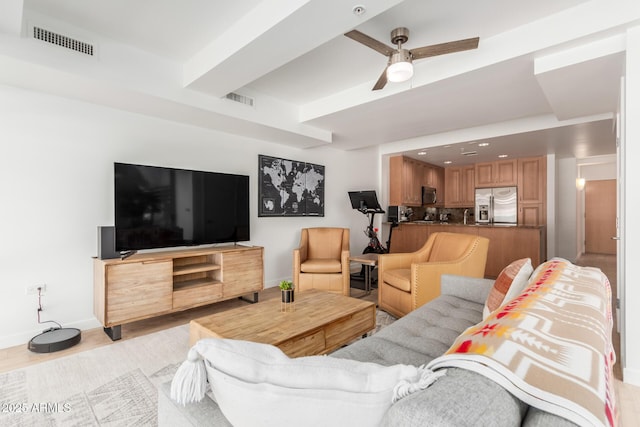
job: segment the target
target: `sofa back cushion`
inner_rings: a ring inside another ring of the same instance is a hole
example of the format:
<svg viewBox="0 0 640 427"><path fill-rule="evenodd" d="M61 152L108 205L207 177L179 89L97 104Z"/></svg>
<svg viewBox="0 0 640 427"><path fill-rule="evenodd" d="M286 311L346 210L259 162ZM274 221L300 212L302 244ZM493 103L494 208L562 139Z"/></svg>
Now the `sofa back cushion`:
<svg viewBox="0 0 640 427"><path fill-rule="evenodd" d="M329 259L340 260L343 243L343 239L344 229L340 228L321 227L319 228L308 228L308 259Z"/></svg>
<svg viewBox="0 0 640 427"><path fill-rule="evenodd" d="M483 313L483 320L487 318L489 314L521 293L524 289L533 271L530 258L524 258L512 262L502 270L496 279L494 285L490 291L486 301Z"/></svg>

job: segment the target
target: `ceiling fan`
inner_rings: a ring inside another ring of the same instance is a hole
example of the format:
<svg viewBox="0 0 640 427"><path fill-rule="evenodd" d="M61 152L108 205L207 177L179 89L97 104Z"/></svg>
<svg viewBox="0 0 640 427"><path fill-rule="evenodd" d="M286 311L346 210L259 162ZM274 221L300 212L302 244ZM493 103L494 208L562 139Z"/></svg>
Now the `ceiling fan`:
<svg viewBox="0 0 640 427"><path fill-rule="evenodd" d="M371 90L380 90L386 85L387 81L396 82L400 82L405 81L412 77L413 73L412 61L418 59L462 51L474 49L478 47L479 37L472 38L420 47L413 49L405 49L401 46L409 40L409 30L403 27L399 27L391 31L391 42L396 45L396 48L390 47L383 43L357 30L352 30L344 35L388 57L388 62L387 66Z"/></svg>

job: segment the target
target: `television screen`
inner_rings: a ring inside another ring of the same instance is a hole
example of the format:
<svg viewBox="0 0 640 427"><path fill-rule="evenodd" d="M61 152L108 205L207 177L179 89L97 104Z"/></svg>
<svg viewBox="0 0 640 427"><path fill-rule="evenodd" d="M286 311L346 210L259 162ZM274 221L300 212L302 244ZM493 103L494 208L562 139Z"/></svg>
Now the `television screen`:
<svg viewBox="0 0 640 427"><path fill-rule="evenodd" d="M126 251L177 246L186 246L250 240L249 215L249 176L119 163L115 163L115 231L117 251Z"/></svg>

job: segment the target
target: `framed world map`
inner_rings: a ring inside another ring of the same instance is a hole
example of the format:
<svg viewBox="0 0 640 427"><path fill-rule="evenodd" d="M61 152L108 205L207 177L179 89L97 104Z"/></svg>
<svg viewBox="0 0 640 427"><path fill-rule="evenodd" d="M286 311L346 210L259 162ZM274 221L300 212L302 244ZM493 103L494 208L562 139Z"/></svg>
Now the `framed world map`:
<svg viewBox="0 0 640 427"><path fill-rule="evenodd" d="M321 165L267 156L259 155L259 168L258 175L259 179L258 212L258 217L305 216L324 216L324 199L325 167Z"/></svg>

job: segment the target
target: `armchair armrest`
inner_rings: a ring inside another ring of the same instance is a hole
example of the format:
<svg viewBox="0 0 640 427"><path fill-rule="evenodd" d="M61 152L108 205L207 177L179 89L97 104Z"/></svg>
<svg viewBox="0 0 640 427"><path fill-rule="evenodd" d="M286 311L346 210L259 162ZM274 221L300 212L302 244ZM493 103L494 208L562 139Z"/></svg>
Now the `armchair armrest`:
<svg viewBox="0 0 640 427"><path fill-rule="evenodd" d="M378 258L378 265L379 271L386 270L395 269L410 268L411 264L415 262L415 258L414 253L396 253L392 254L381 254Z"/></svg>
<svg viewBox="0 0 640 427"><path fill-rule="evenodd" d="M417 308L434 299L440 295L441 281L441 275L445 274L462 275L463 271L463 267L459 262L455 261L448 262L445 261L441 262L431 262L415 263L411 265L411 278L412 310Z"/></svg>

